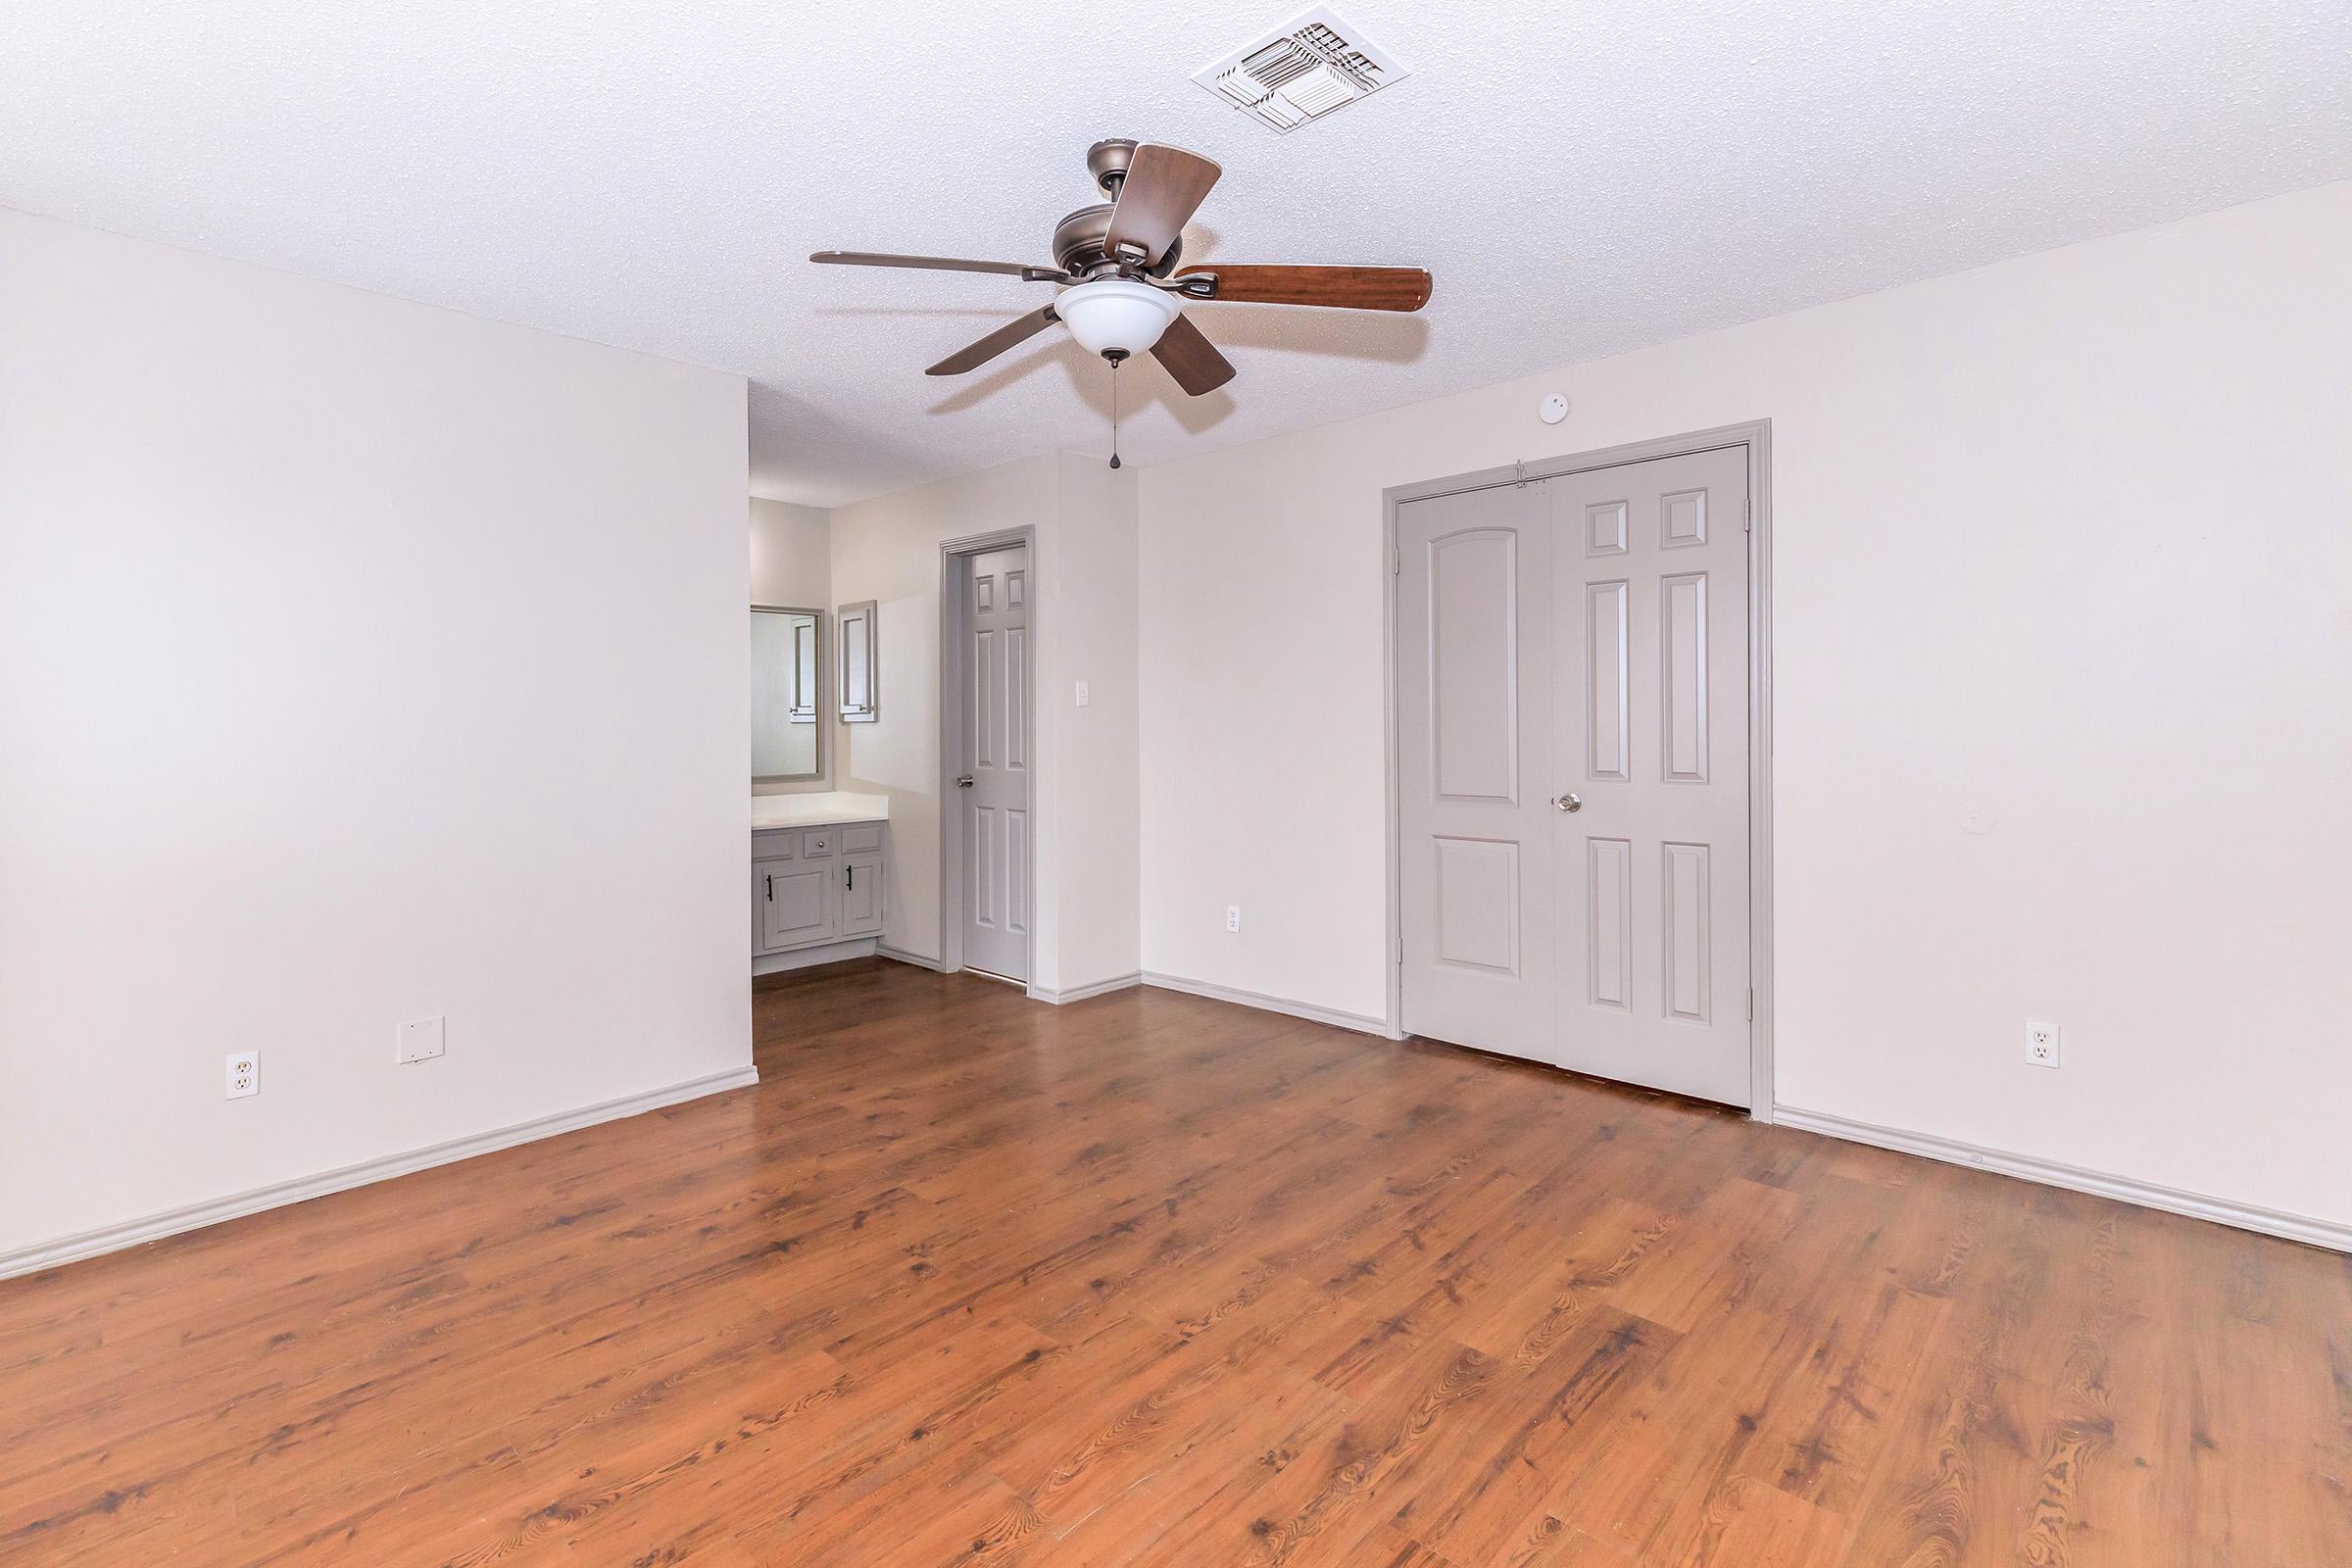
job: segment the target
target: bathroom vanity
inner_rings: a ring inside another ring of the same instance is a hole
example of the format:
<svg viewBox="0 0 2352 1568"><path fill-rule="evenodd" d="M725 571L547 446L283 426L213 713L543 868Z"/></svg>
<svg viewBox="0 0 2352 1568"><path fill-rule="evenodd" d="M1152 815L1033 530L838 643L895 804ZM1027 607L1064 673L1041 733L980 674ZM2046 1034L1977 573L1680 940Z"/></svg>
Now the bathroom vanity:
<svg viewBox="0 0 2352 1568"><path fill-rule="evenodd" d="M883 929L888 869L887 798L829 792L752 798L751 869L752 949L755 972L763 973L874 953Z"/></svg>

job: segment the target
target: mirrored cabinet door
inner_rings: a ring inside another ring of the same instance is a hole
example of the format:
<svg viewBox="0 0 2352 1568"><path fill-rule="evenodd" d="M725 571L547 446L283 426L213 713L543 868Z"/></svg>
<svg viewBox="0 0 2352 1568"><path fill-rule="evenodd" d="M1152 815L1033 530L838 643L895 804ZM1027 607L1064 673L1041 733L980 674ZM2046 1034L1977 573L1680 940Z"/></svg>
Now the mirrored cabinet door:
<svg viewBox="0 0 2352 1568"><path fill-rule="evenodd" d="M805 780L822 777L822 612L816 610L757 606L751 609L751 686L752 775L755 780Z"/></svg>
<svg viewBox="0 0 2352 1568"><path fill-rule="evenodd" d="M878 646L876 632L877 605L871 600L841 606L837 612L840 644L840 713L844 722L873 722L878 715Z"/></svg>

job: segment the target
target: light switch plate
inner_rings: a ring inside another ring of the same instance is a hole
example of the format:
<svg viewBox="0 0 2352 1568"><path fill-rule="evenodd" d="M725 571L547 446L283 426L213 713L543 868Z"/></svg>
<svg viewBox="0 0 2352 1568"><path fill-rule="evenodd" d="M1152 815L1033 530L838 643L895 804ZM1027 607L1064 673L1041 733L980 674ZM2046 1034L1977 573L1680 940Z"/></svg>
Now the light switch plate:
<svg viewBox="0 0 2352 1568"><path fill-rule="evenodd" d="M1081 708L1089 707L1091 699L1089 683L1082 679L1075 682L1075 706Z"/></svg>
<svg viewBox="0 0 2352 1568"><path fill-rule="evenodd" d="M445 1052L445 1017L435 1017L404 1023L399 1027L396 1059L400 1063L406 1064L442 1056Z"/></svg>

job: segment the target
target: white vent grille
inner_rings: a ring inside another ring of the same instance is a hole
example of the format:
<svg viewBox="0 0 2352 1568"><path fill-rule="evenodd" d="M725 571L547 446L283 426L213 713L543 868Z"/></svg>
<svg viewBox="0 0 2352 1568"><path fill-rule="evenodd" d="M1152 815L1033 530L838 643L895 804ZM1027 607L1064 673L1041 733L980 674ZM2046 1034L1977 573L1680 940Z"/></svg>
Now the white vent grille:
<svg viewBox="0 0 2352 1568"><path fill-rule="evenodd" d="M1367 41L1357 29L1319 4L1268 34L1196 74L1194 80L1279 132L1285 132L1353 102L1408 74L1391 57Z"/></svg>

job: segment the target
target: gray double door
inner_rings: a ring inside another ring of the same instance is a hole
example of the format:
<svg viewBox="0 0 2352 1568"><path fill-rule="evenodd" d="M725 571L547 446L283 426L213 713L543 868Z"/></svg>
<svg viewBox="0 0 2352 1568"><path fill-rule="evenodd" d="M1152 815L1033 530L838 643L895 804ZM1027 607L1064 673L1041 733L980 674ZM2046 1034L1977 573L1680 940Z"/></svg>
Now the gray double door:
<svg viewBox="0 0 2352 1568"><path fill-rule="evenodd" d="M1403 503L1397 510L1396 663L1403 1026L1412 1033L1742 1106L1750 1103L1747 598L1748 449L1737 446Z"/></svg>

